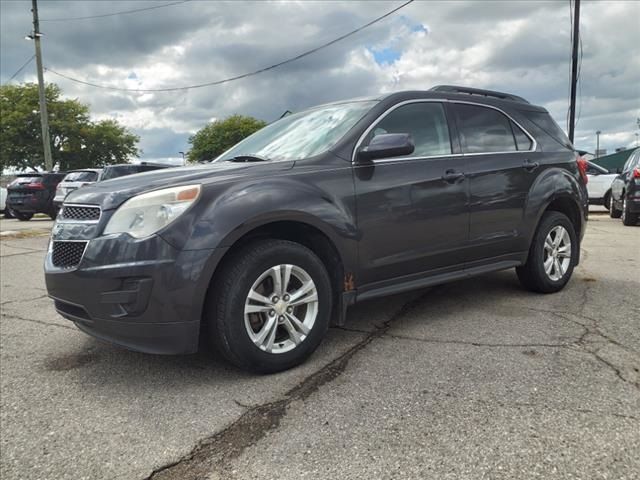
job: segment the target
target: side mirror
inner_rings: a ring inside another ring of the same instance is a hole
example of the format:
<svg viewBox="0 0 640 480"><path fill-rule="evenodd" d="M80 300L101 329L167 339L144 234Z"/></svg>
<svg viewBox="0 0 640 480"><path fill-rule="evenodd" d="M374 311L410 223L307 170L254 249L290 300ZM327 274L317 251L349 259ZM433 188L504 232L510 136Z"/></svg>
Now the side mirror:
<svg viewBox="0 0 640 480"><path fill-rule="evenodd" d="M376 159L409 155L414 152L415 146L410 134L404 133L392 133L390 134L382 134L374 136L369 145L360 149L357 154L358 161L370 161Z"/></svg>

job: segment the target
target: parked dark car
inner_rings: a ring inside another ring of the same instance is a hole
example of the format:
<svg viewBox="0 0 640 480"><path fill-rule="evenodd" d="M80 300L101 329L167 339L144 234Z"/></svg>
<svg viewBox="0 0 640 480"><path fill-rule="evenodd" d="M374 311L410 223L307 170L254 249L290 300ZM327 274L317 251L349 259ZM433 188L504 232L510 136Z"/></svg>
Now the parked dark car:
<svg viewBox="0 0 640 480"><path fill-rule="evenodd" d="M8 193L6 205L11 215L21 221L28 221L37 213L44 213L55 219L57 214L57 210L53 204L53 200L58 183L65 177L66 173L62 172L46 172L44 173L34 173L18 174L14 180L7 187Z"/></svg>
<svg viewBox="0 0 640 480"><path fill-rule="evenodd" d="M172 167L171 165L151 162L142 162L135 164L125 164L111 165L104 167L99 181L108 180L128 175Z"/></svg>
<svg viewBox="0 0 640 480"><path fill-rule="evenodd" d="M511 94L458 87L437 87L429 91L413 91L329 104L286 116L250 136L207 165L157 171L92 185L70 194L55 225L45 262L46 284L58 312L90 335L142 352L172 354L195 352L200 336L207 337L230 362L254 372L276 372L299 364L315 350L331 323L344 324L346 308L359 301L514 267L523 286L537 292L555 292L566 286L578 261L587 218L586 165L546 110Z"/></svg>
<svg viewBox="0 0 640 480"><path fill-rule="evenodd" d="M609 210L611 218L622 218L623 224L629 226L636 225L640 217L640 149L636 149L629 157L622 169L622 171L613 181L611 188L611 192Z"/></svg>

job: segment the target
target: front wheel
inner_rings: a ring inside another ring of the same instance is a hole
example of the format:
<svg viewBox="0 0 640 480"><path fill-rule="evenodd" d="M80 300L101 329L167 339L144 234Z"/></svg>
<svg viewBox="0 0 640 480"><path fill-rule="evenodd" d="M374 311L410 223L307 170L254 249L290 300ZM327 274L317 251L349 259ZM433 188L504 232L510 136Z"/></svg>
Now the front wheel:
<svg viewBox="0 0 640 480"><path fill-rule="evenodd" d="M606 210L610 210L611 206L610 204L611 200L611 190L607 191L603 198L603 205Z"/></svg>
<svg viewBox="0 0 640 480"><path fill-rule="evenodd" d="M622 221L625 226L631 226L635 225L638 221L638 214L630 212L629 207L630 209L629 203L625 197L623 201L622 216Z"/></svg>
<svg viewBox="0 0 640 480"><path fill-rule="evenodd" d="M612 218L616 219L621 217L622 213L622 211L616 208L615 203L615 202L612 195L610 195L609 198L609 212L610 218Z"/></svg>
<svg viewBox="0 0 640 480"><path fill-rule="evenodd" d="M262 240L248 245L226 260L222 268L216 275L212 289L208 297L205 315L211 341L216 349L230 362L241 368L260 373L273 373L294 367L308 358L318 346L328 329L332 304L332 292L329 276L323 263L311 250L297 243L281 240Z"/></svg>
<svg viewBox="0 0 640 480"><path fill-rule="evenodd" d="M516 268L518 278L524 287L535 292L546 293L552 293L561 290L569 280L572 274L578 254L579 245L574 228L567 216L559 212L551 211L544 214L535 233L526 264Z"/></svg>

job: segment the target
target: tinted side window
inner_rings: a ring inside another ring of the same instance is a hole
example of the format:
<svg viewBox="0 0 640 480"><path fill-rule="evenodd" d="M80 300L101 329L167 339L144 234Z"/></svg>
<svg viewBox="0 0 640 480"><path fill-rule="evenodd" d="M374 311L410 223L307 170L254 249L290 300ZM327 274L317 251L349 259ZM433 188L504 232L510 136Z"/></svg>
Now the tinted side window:
<svg viewBox="0 0 640 480"><path fill-rule="evenodd" d="M483 153L516 151L516 145L510 121L505 115L494 109L472 105L455 104L453 106L456 116L464 153Z"/></svg>
<svg viewBox="0 0 640 480"><path fill-rule="evenodd" d="M390 133L409 133L415 144L415 149L412 157L447 155L452 153L448 125L442 104L433 102L424 102L420 103L412 103L398 107L381 120L368 135L363 144L367 145L375 135Z"/></svg>
<svg viewBox="0 0 640 480"><path fill-rule="evenodd" d="M532 141L524 132L519 126L510 121L512 129L516 142L518 151L527 151L532 149L533 143Z"/></svg>

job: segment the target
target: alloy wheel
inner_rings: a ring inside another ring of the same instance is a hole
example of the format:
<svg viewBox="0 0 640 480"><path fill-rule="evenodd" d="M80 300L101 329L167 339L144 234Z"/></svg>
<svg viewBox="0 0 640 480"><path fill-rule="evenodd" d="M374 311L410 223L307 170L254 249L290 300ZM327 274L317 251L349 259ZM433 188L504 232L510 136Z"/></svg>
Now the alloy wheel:
<svg viewBox="0 0 640 480"><path fill-rule="evenodd" d="M312 278L305 270L295 265L282 264L274 266L263 272L253 284L246 298L244 310L244 318L246 330L250 338L256 346L267 353L280 354L293 350L307 338L316 320L318 312L318 291Z"/></svg>
<svg viewBox="0 0 640 480"><path fill-rule="evenodd" d="M544 252L543 259L544 269L547 275L551 280L556 281L560 280L566 273L569 268L571 261L571 239L567 230L563 226L558 225L549 232L545 240L544 247Z"/></svg>

